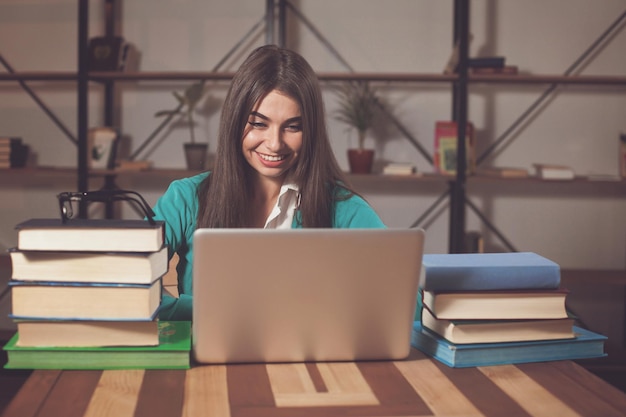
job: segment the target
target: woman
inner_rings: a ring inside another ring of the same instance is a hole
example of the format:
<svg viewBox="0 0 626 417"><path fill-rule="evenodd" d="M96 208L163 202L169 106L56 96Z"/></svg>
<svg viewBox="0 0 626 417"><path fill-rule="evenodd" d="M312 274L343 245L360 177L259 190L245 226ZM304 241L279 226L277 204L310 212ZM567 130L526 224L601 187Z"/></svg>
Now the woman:
<svg viewBox="0 0 626 417"><path fill-rule="evenodd" d="M160 319L191 320L192 292L191 266L193 257L192 239L195 228L301 228L306 227L331 228L381 228L385 226L373 209L349 187L334 157L327 135L321 91L316 75L304 58L294 52L274 46L264 46L253 51L235 74L222 109L215 166L212 172L174 181L155 206L156 219L165 221L166 242L171 256L175 251L180 256L177 268L179 299L164 294L160 315Z"/></svg>

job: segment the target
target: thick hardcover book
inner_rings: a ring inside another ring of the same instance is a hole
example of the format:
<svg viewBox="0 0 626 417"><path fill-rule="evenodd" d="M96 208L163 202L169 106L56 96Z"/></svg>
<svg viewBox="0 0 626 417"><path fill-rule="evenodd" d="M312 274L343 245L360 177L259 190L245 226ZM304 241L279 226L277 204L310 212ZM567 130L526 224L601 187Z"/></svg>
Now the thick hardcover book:
<svg viewBox="0 0 626 417"><path fill-rule="evenodd" d="M456 174L457 166L457 146L458 138L457 123L453 121L437 121L435 127L434 150L434 164L437 172L444 174L451 175ZM475 167L475 147L474 128L472 123L468 122L466 129L466 141L465 145L466 157L466 172L470 173L474 171Z"/></svg>
<svg viewBox="0 0 626 417"><path fill-rule="evenodd" d="M604 343L607 337L576 326L573 327L575 337L571 339L566 339L505 343L489 343L456 345L422 327L420 322L416 320L412 333L412 346L430 356L451 367L469 367L564 360L586 359L607 356L604 352Z"/></svg>
<svg viewBox="0 0 626 417"><path fill-rule="evenodd" d="M453 343L457 344L480 343L497 343L572 338L574 334L572 329L574 324L574 319L511 320L448 320L435 318L428 309L424 308L422 312L422 325Z"/></svg>
<svg viewBox="0 0 626 417"><path fill-rule="evenodd" d="M13 248L9 252L12 264L12 278L17 280L30 281L85 282L150 284L168 271L168 257L167 248L163 247L159 252L83 252L61 251L21 251Z"/></svg>
<svg viewBox="0 0 626 417"><path fill-rule="evenodd" d="M468 291L444 292L420 291L423 303L438 319L463 320L504 319L556 319L567 318L566 299L568 293L567 289L521 290L499 291Z"/></svg>
<svg viewBox="0 0 626 417"><path fill-rule="evenodd" d="M140 220L77 219L70 220L64 223L59 219L31 219L15 226L18 232L18 250L72 251L99 251L122 252L153 252L158 251L164 246L164 235L163 222L158 221L152 226L148 221Z"/></svg>
<svg viewBox="0 0 626 417"><path fill-rule="evenodd" d="M533 289L557 289L560 284L560 268L558 264L533 252L514 252L512 253L481 253L459 254L427 254L423 255L420 282L420 287L427 291L447 291Z"/></svg>
<svg viewBox="0 0 626 417"><path fill-rule="evenodd" d="M572 180L576 178L575 173L569 166L550 164L540 164L536 163L538 164L533 164L535 171L537 177L542 179L551 180Z"/></svg>
<svg viewBox="0 0 626 417"><path fill-rule="evenodd" d="M161 297L161 280L158 279L151 284L113 284L93 283L87 284L77 283L41 282L11 280L9 284L12 292L12 319L101 320L152 320L156 315L160 305Z"/></svg>
<svg viewBox="0 0 626 417"><path fill-rule="evenodd" d="M19 336L16 345L20 347L91 347L114 346L153 346L158 345L159 341L158 321L66 321L51 320L43 321L18 321L16 323Z"/></svg>
<svg viewBox="0 0 626 417"><path fill-rule="evenodd" d="M191 331L191 322L161 321L159 325L159 345L143 347L131 346L103 347L67 347L61 348L39 347L20 347L16 345L19 336L18 332L4 347L8 358L5 367L11 369L186 369L190 367Z"/></svg>

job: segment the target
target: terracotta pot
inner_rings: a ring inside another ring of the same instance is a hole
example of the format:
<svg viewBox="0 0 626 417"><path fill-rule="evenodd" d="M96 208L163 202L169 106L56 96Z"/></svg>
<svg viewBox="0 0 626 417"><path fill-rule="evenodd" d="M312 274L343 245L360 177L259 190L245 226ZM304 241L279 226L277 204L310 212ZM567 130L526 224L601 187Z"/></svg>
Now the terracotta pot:
<svg viewBox="0 0 626 417"><path fill-rule="evenodd" d="M185 157L188 170L204 170L205 168L207 158L208 144L206 143L185 143L184 145Z"/></svg>
<svg viewBox="0 0 626 417"><path fill-rule="evenodd" d="M372 171L373 162L374 158L374 150L370 149L348 149L347 153L348 155L348 160L351 173L356 174L370 174Z"/></svg>

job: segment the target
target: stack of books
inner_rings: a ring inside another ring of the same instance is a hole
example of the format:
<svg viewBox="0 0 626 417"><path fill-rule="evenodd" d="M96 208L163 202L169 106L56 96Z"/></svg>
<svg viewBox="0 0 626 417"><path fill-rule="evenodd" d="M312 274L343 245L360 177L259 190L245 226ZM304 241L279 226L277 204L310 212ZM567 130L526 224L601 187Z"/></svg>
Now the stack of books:
<svg viewBox="0 0 626 417"><path fill-rule="evenodd" d="M416 322L413 333L413 346L451 366L476 366L494 364L563 359L585 358L603 356L604 337L579 328L568 314L566 307L567 290L560 287L560 268L557 263L531 252L516 253L457 254L443 255L424 255L420 288L420 294L422 303L421 322ZM591 339L594 343L591 351L585 350L588 346L580 343Z"/></svg>
<svg viewBox="0 0 626 417"><path fill-rule="evenodd" d="M28 147L22 143L22 139L17 137L0 137L0 168L8 168L24 166L28 151Z"/></svg>
<svg viewBox="0 0 626 417"><path fill-rule="evenodd" d="M68 369L103 368L136 366L140 368L172 367L172 363L161 359L151 362L157 355L147 355L152 351L162 355L174 348L178 351L176 365L189 366L189 347L189 323L158 322L157 316L161 300L161 279L168 269L168 249L164 246L162 221L152 225L144 220L93 220L75 219L64 223L59 219L31 219L16 226L18 233L18 246L10 250L12 265L12 278L10 282L12 301L11 318L16 322L17 333L5 348L9 356L8 368L44 368L51 367ZM124 360L128 355L133 362L135 357L144 359L130 363Z"/></svg>

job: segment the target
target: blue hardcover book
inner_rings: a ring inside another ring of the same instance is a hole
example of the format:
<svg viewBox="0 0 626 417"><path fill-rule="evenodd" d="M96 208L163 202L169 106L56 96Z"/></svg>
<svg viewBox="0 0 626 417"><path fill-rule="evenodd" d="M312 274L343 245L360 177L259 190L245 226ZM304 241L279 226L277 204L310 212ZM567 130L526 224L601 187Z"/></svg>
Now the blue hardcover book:
<svg viewBox="0 0 626 417"><path fill-rule="evenodd" d="M515 252L511 253L481 253L459 254L423 254L420 287L426 291L467 291L490 290L549 289L558 288L560 283L560 268L558 264L535 253L529 252Z"/></svg>
<svg viewBox="0 0 626 417"><path fill-rule="evenodd" d="M412 346L426 354L451 367L472 367L522 363L595 358L606 356L604 352L604 343L607 337L579 327L572 326L576 337L571 339L546 340L522 342L470 344L456 345L424 328L419 321L415 321L411 341Z"/></svg>

